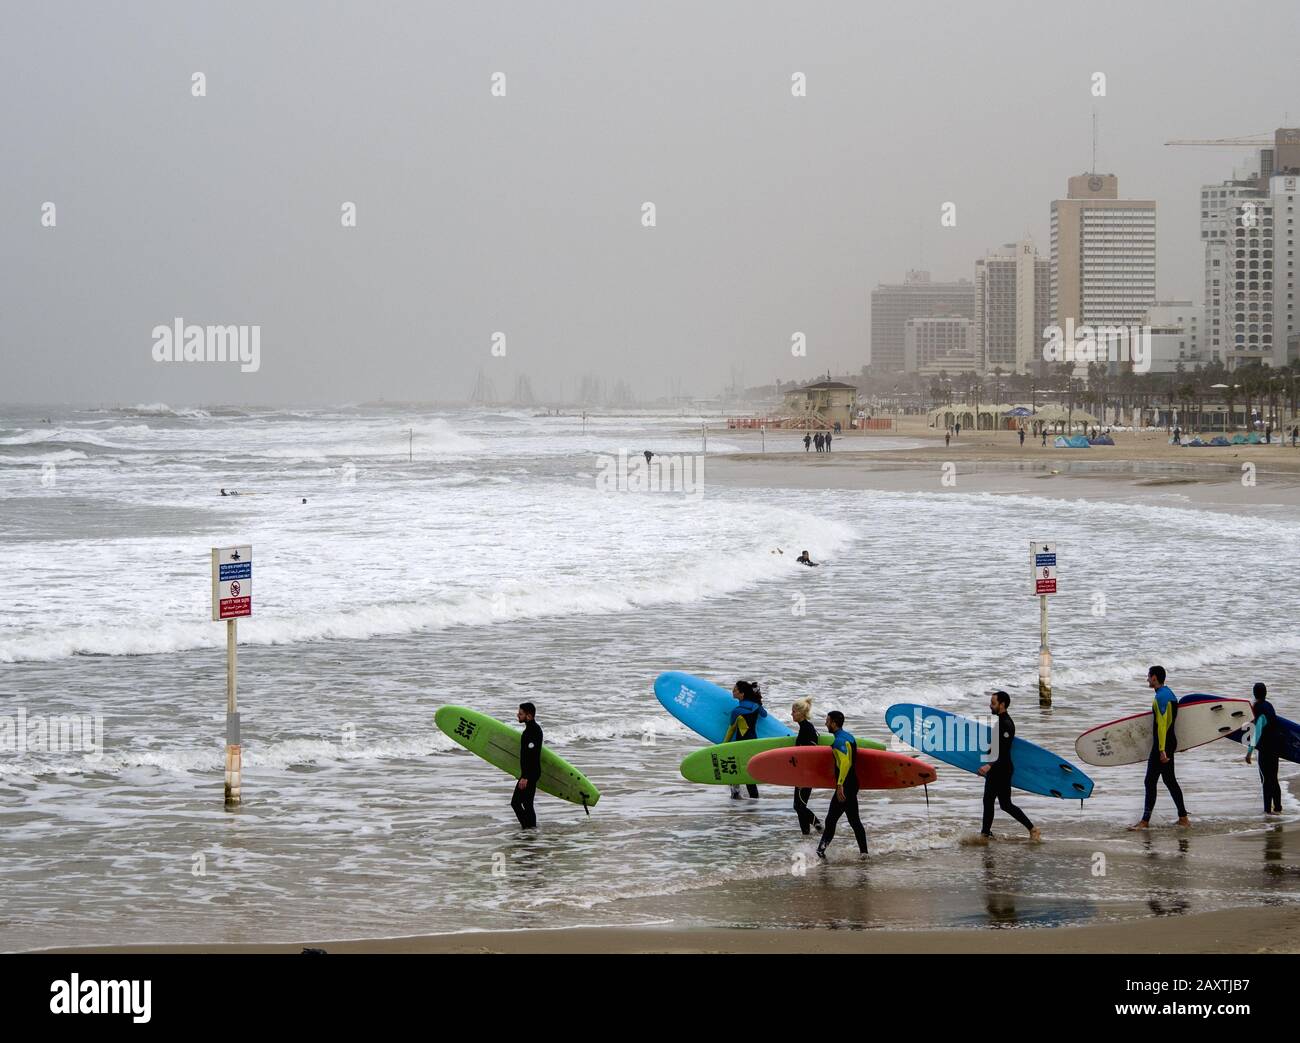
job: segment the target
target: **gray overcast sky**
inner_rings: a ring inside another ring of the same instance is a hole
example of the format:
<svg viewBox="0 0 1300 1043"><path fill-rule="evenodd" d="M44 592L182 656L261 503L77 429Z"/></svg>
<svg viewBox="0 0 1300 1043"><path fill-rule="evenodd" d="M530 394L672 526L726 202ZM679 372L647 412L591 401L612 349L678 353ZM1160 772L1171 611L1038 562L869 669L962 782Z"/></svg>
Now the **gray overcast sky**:
<svg viewBox="0 0 1300 1043"><path fill-rule="evenodd" d="M1159 294L1201 298L1198 185L1225 177L1246 153L1161 147L1165 138L1249 135L1300 120L1300 4L1183 2L790 3L786 2L394 3L4 3L0 47L0 401L125 403L309 402L465 398L480 366L505 393L520 372L548 399L584 372L629 379L642 397L663 395L674 377L695 392L716 392L740 365L748 385L865 363L869 289L920 265L943 277L969 277L983 250L1030 232L1046 254L1049 204L1089 162L1093 105L1102 120L1098 169L1120 175L1121 195L1159 200ZM151 328L179 316L192 323L261 324L262 370L153 362ZM808 359L789 357L792 331L808 334ZM957 228L939 227L940 204L958 203ZM358 204L358 228L340 227L342 202ZM41 203L57 203L57 228L40 227ZM1092 72L1108 74L1108 97L1090 96ZM507 358L490 357L490 335L507 333ZM791 73L807 74L807 98L791 97ZM657 204L658 227L641 227L640 205ZM490 75L507 74L507 97L490 97ZM191 97L192 72L207 74L207 97Z"/></svg>

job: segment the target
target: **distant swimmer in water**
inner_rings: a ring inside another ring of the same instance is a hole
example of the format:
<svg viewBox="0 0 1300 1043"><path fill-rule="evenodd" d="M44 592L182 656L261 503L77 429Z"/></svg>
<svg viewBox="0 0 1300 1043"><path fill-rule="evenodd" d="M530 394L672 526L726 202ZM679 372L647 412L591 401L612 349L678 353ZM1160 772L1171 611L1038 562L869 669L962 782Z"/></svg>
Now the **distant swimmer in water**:
<svg viewBox="0 0 1300 1043"><path fill-rule="evenodd" d="M723 743L757 738L757 728L759 719L768 715L762 704L762 697L759 685L755 682L741 680L736 682L732 694L738 705L730 712L730 725L723 739ZM752 798L759 798L758 786L750 783L747 787L748 795ZM739 786L732 786L731 792L732 799L740 799Z"/></svg>
<svg viewBox="0 0 1300 1043"><path fill-rule="evenodd" d="M654 454L653 455L652 451L647 450L643 452L647 465L649 465Z"/></svg>
<svg viewBox="0 0 1300 1043"><path fill-rule="evenodd" d="M227 491L227 490L223 488L219 491L221 496L236 496L240 495L238 491L232 490Z"/></svg>
<svg viewBox="0 0 1300 1043"><path fill-rule="evenodd" d="M800 557L796 558L797 562L812 567L818 567L818 563L812 561L807 550L804 550Z"/></svg>

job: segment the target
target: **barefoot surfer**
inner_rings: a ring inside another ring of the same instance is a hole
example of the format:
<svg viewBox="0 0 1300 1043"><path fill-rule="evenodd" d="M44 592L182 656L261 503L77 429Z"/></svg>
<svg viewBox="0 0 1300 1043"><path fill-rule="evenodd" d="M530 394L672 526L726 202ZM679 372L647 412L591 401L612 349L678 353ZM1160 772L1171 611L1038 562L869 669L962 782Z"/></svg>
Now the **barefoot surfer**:
<svg viewBox="0 0 1300 1043"><path fill-rule="evenodd" d="M1145 801L1141 820L1130 828L1134 830L1148 828L1157 795L1157 781L1163 779L1175 803L1180 826L1190 826L1182 792L1175 774L1174 758L1177 748L1175 725L1178 705L1177 697L1165 683L1167 671L1157 664L1149 669L1147 683L1154 692L1153 703L1153 742L1144 783Z"/></svg>
<svg viewBox="0 0 1300 1043"><path fill-rule="evenodd" d="M798 700L792 705L792 717L798 728L795 746L818 746L818 733L809 718L811 712L812 700L806 697ZM793 804L803 835L809 836L814 828L820 833L822 829L822 823L810 809L808 803L812 792L810 788L795 788Z"/></svg>
<svg viewBox="0 0 1300 1043"><path fill-rule="evenodd" d="M1038 841L1041 833L1024 812L1011 801L1011 781L1014 770L1011 754L1012 743L1015 736L1015 725L1009 714L1010 695L1003 691L994 691L990 697L990 711L996 716L997 740L997 755L994 761L981 766L977 772L985 778L981 838L992 839L991 827L994 815L995 802L1029 831L1031 839Z"/></svg>
<svg viewBox="0 0 1300 1043"><path fill-rule="evenodd" d="M857 798L859 787L856 771L857 746L855 737L844 728L844 715L838 711L830 711L826 717L825 726L834 737L831 748L836 769L837 786L829 807L822 836L817 848L818 857L824 859L826 848L834 837L837 822L841 816L846 817L856 837L861 855L866 855L868 851L865 829L860 819Z"/></svg>
<svg viewBox="0 0 1300 1043"><path fill-rule="evenodd" d="M537 824L534 801L537 785L541 775L541 756L543 741L543 733L535 718L536 709L534 703L526 702L519 705L516 719L525 726L520 739L520 777L513 792L511 804L522 828L534 828Z"/></svg>

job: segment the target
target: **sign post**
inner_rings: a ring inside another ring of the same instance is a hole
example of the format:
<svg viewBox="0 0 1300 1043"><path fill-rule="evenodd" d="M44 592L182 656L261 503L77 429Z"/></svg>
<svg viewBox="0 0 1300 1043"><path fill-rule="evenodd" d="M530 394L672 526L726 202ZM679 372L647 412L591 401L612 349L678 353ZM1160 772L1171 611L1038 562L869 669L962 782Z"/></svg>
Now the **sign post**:
<svg viewBox="0 0 1300 1043"><path fill-rule="evenodd" d="M1050 707L1052 703L1051 676L1052 658L1048 641L1048 597L1057 593L1058 570L1055 544L1051 542L1031 542L1030 555L1032 578L1034 593L1040 598L1040 642L1038 683L1040 707Z"/></svg>
<svg viewBox="0 0 1300 1043"><path fill-rule="evenodd" d="M212 617L214 621L225 621L227 629L227 710L225 776L225 805L228 809L239 806L241 799L241 757L239 715L237 711L237 618L252 615L252 556L251 545L211 549L212 581Z"/></svg>

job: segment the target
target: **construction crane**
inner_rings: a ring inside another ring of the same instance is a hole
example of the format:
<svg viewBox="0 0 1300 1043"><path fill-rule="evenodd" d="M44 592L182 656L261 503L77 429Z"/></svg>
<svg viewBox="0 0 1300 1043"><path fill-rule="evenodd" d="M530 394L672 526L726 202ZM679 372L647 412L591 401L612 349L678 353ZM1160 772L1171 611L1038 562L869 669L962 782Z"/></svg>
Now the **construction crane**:
<svg viewBox="0 0 1300 1043"><path fill-rule="evenodd" d="M1243 136L1234 138L1208 139L1177 139L1164 142L1164 146L1221 147L1251 148L1258 147L1268 147L1274 145L1274 138L1266 137Z"/></svg>

